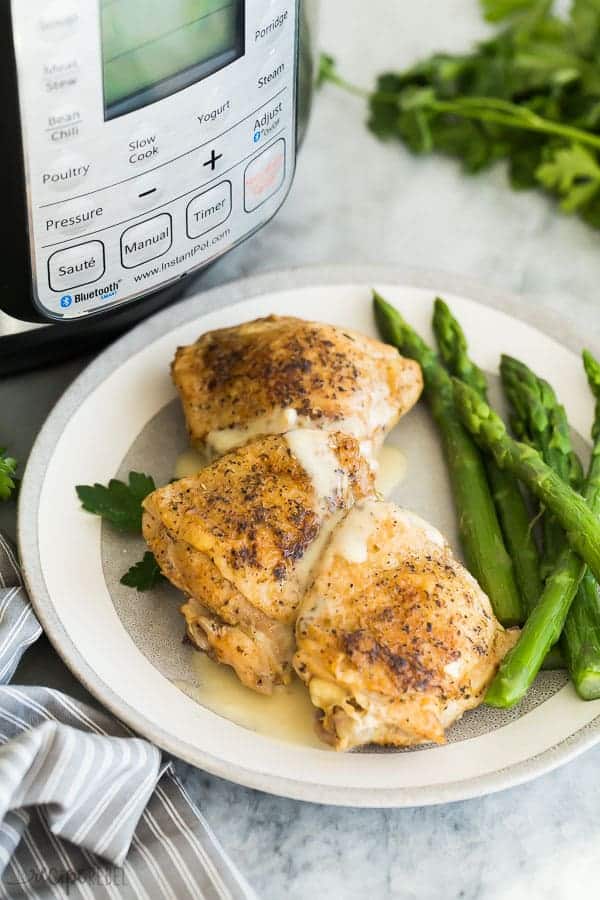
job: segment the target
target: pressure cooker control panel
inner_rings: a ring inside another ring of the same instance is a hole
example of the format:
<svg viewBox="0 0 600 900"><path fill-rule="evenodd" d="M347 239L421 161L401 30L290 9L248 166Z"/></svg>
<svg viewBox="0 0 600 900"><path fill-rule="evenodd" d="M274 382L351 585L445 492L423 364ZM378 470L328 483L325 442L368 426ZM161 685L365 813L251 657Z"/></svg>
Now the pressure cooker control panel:
<svg viewBox="0 0 600 900"><path fill-rule="evenodd" d="M149 293L222 255L270 219L283 202L293 176L295 150L298 2L280 0L52 0L32 4L12 0L35 301L46 316L63 319L84 316Z"/></svg>

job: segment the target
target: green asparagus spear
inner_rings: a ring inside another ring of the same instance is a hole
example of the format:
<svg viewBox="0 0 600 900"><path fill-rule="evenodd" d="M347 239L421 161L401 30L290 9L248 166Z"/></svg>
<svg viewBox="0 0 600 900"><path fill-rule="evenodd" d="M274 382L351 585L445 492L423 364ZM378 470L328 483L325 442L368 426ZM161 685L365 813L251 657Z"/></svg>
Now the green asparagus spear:
<svg viewBox="0 0 600 900"><path fill-rule="evenodd" d="M526 435L530 444L538 449L547 463L577 490L581 487L583 472L579 459L573 450L566 412L559 403L551 386L532 372L526 365L510 357L504 356L501 363L501 373L506 390L513 406L514 418L518 420L519 431ZM583 699L595 699L600 696L600 607L597 583L587 568L568 613L561 640L562 648L575 688ZM556 549L564 547L564 532L554 516L544 515L546 541L545 563L550 578L557 555L552 556ZM589 357L588 366L595 362Z"/></svg>
<svg viewBox="0 0 600 900"><path fill-rule="evenodd" d="M591 572L587 570L567 618L561 643L574 684L579 695L587 700L600 698L600 601L597 582ZM590 353L584 352L583 358L589 385L596 399L596 409L592 436L594 443L593 457L597 456L600 439L600 366Z"/></svg>
<svg viewBox="0 0 600 900"><path fill-rule="evenodd" d="M544 461L534 448L510 438L502 420L472 389L455 379L454 390L456 409L465 426L483 449L491 452L499 465L515 474L558 519L566 532L567 539L573 548L590 567L596 578L600 578L600 521L595 512L600 506L596 499L596 494L600 494L600 455L588 473L584 498L564 482Z"/></svg>
<svg viewBox="0 0 600 900"><path fill-rule="evenodd" d="M516 579L525 611L529 612L538 600L542 590L542 580L540 574L540 562L533 532L530 515L518 482L511 474L499 468L490 456L484 460L506 547L512 559ZM436 298L434 306L433 327L442 359L450 373L469 385L487 401L488 383L483 371L470 359L466 338L462 329L447 305L441 298Z"/></svg>
<svg viewBox="0 0 600 900"><path fill-rule="evenodd" d="M559 403L551 386L532 372L526 365L511 357L504 355L501 361L501 376L506 393L513 409L511 424L515 433L525 442L536 448L542 455L545 461L558 475L577 489L581 486L583 472L578 458L572 449L568 422L565 410ZM544 579L552 572L559 554L564 544L564 531L554 516L547 514L542 519L544 543L544 554L542 573Z"/></svg>
<svg viewBox="0 0 600 900"><path fill-rule="evenodd" d="M511 625L522 621L522 612L511 560L506 550L480 453L456 416L451 379L433 350L425 344L394 308L374 292L375 317L384 340L394 345L406 355L418 361L422 367L425 384L425 394L441 435L450 476L458 516L461 541L469 569L489 596L496 615L503 624Z"/></svg>
<svg viewBox="0 0 600 900"><path fill-rule="evenodd" d="M455 380L456 407L463 421L482 447L491 451L499 465L506 468L522 480L557 517L565 530L570 544L583 559L579 560L567 546L560 555L554 572L526 623L517 644L506 656L486 696L486 702L494 706L507 707L519 702L536 676L549 649L558 640L570 607L585 572L584 560L597 576L600 571L600 520L596 517L600 512L600 429L597 436L585 487L585 500L564 482L543 460L536 450L509 437L502 421L469 387Z"/></svg>

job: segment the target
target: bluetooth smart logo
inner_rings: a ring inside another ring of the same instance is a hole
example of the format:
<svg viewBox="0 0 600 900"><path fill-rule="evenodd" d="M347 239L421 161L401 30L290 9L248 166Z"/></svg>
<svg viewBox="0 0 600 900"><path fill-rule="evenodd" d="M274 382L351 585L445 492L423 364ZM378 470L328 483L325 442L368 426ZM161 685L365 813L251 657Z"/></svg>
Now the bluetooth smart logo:
<svg viewBox="0 0 600 900"><path fill-rule="evenodd" d="M61 308L66 309L72 305L73 299L72 295L63 295L60 300L60 304Z"/></svg>

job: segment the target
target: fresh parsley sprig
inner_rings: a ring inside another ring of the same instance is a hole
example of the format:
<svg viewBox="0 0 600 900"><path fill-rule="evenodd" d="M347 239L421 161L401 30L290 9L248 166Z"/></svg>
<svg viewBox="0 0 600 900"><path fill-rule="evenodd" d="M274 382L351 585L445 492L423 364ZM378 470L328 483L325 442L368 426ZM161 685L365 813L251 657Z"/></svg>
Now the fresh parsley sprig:
<svg viewBox="0 0 600 900"><path fill-rule="evenodd" d="M331 56L322 56L318 82L329 82L369 100L369 127L380 139L399 139L415 154L437 152L459 159L468 174L482 171L500 160L506 160L513 188L539 188L557 197L564 212L578 214L592 226L600 229L600 0L573 0L567 17L555 14L556 0L480 0L487 21L503 23L496 35L462 55L437 53L406 70L380 75L374 91L365 91L349 83L341 76Z"/></svg>
<svg viewBox="0 0 600 900"><path fill-rule="evenodd" d="M107 486L97 483L93 485L77 485L76 491L84 510L99 516L121 532L142 533L142 501L157 488L152 477L142 473L130 472L127 483L117 479L111 479ZM140 562L131 567L121 580L121 584L131 587L143 592L152 588L163 579L160 569L152 553L148 551Z"/></svg>
<svg viewBox="0 0 600 900"><path fill-rule="evenodd" d="M15 476L18 464L16 459L7 455L7 449L0 447L0 501L6 501L10 499L17 489L18 481Z"/></svg>
<svg viewBox="0 0 600 900"><path fill-rule="evenodd" d="M76 490L83 507L87 511L100 516L119 530L141 533L142 523L142 501L157 488L152 477L141 473L130 472L128 484L117 479L110 480L107 486L97 483L92 486L88 485L77 485Z"/></svg>
<svg viewBox="0 0 600 900"><path fill-rule="evenodd" d="M147 551L141 560L129 569L127 573L119 580L121 584L129 587L136 588L139 592L144 592L153 588L164 579L157 562L152 552Z"/></svg>

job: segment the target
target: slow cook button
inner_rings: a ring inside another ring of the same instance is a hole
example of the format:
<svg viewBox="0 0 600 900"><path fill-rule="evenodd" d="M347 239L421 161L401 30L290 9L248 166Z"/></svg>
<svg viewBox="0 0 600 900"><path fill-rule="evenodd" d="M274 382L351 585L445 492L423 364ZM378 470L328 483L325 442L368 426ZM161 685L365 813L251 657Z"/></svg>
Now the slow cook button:
<svg viewBox="0 0 600 900"><path fill-rule="evenodd" d="M132 226L124 231L121 237L121 257L122 265L126 268L133 268L148 262L161 256L168 252L172 245L172 219L169 213L163 213L136 225Z"/></svg>
<svg viewBox="0 0 600 900"><path fill-rule="evenodd" d="M193 198L187 206L187 233L189 238L193 239L197 238L221 224L230 216L232 207L232 186L230 181L225 181Z"/></svg>
<svg viewBox="0 0 600 900"><path fill-rule="evenodd" d="M246 169L244 179L244 206L246 212L252 212L260 206L279 190L285 180L286 156L286 148L285 141L282 137L250 162Z"/></svg>
<svg viewBox="0 0 600 900"><path fill-rule="evenodd" d="M105 261L104 246L101 241L95 240L58 251L51 255L48 261L48 274L50 288L56 292L61 292L92 283L100 279L105 271Z"/></svg>

